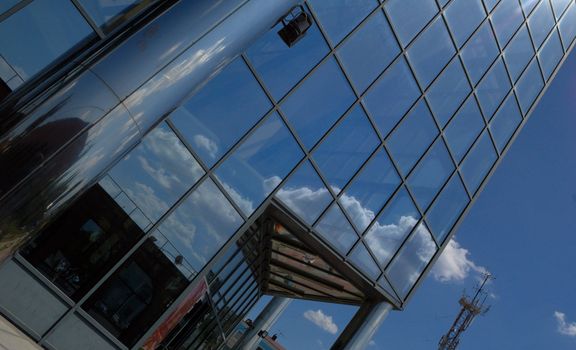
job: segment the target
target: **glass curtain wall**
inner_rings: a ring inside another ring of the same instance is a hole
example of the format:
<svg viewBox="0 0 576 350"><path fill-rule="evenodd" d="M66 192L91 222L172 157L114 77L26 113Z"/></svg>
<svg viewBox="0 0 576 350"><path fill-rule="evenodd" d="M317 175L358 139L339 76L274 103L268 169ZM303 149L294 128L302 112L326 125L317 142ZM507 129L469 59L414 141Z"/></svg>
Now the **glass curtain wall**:
<svg viewBox="0 0 576 350"><path fill-rule="evenodd" d="M128 253L111 268L102 281L88 290L77 305L91 324L111 332L127 347L139 346L150 333L154 319L170 314L176 294L191 292L190 282L205 275L217 253L248 228L273 198L283 203L302 224L399 307L407 301L426 269L448 242L455 225L470 206L573 45L576 34L576 3L571 0L438 0L308 0L304 8L314 21L306 36L290 49L277 36L281 23L268 32L195 95L179 107L101 180L100 185L143 232ZM180 262L177 268L183 277L168 285L149 281L173 293L164 303L152 303L150 294L135 293L128 276L147 268L145 261L154 257L151 245L160 246ZM128 327L130 317L114 319L103 306L117 284L126 296L141 300L132 307L142 320L136 333L115 333L110 329ZM85 231L99 230L92 223Z"/></svg>

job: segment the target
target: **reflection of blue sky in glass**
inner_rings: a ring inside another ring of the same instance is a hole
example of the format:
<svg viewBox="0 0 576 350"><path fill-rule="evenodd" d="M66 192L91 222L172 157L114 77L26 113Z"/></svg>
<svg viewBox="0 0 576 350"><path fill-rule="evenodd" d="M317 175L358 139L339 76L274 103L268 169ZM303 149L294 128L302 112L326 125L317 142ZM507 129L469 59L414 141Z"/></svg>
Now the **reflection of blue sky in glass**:
<svg viewBox="0 0 576 350"><path fill-rule="evenodd" d="M552 11L549 1L542 1L530 16L528 20L528 25L534 44L538 49L544 41L550 31L555 23L554 17Z"/></svg>
<svg viewBox="0 0 576 350"><path fill-rule="evenodd" d="M352 90L334 59L330 58L325 62L300 86L284 102L281 107L306 147L311 148L320 138L346 110L353 102L355 98Z"/></svg>
<svg viewBox="0 0 576 350"><path fill-rule="evenodd" d="M416 224L420 218L420 214L413 203L406 189L402 188L398 192L387 207L377 219L373 226L369 230L364 239L370 249L382 267L385 267L392 257L395 252Z"/></svg>
<svg viewBox="0 0 576 350"><path fill-rule="evenodd" d="M486 176L498 157L489 136L487 132L484 132L465 159L462 164L461 171L464 181L470 193L474 194L477 190L483 180Z"/></svg>
<svg viewBox="0 0 576 350"><path fill-rule="evenodd" d="M336 203L335 202L328 210L315 227L315 230L342 254L345 255L357 240L358 238L352 227Z"/></svg>
<svg viewBox="0 0 576 350"><path fill-rule="evenodd" d="M397 128L393 132L387 141L387 144L391 154L401 173L406 176L434 139L439 132L424 100L421 100Z"/></svg>
<svg viewBox="0 0 576 350"><path fill-rule="evenodd" d="M313 153L313 157L324 176L335 192L339 192L368 157L374 150L380 142L369 121L358 104L330 134Z"/></svg>
<svg viewBox="0 0 576 350"><path fill-rule="evenodd" d="M118 15L136 3L143 2L140 0L126 0L118 1L96 0L78 0L88 13L90 17L94 20L97 25L102 26L113 19Z"/></svg>
<svg viewBox="0 0 576 350"><path fill-rule="evenodd" d="M557 65L560 61L563 55L563 51L562 47L558 33L554 31L542 47L539 56L539 61L541 65L545 80L549 79Z"/></svg>
<svg viewBox="0 0 576 350"><path fill-rule="evenodd" d="M569 0L552 0L552 5L556 19L559 19L562 14L566 8L573 1Z"/></svg>
<svg viewBox="0 0 576 350"><path fill-rule="evenodd" d="M334 45L341 41L348 33L378 5L377 0L332 0L328 1L322 0L310 0L310 2L328 36Z"/></svg>
<svg viewBox="0 0 576 350"><path fill-rule="evenodd" d="M363 232L373 220L378 212L384 205L393 192L400 183L400 179L386 153L382 148L378 152L361 171L361 172L353 181L349 187L339 200L342 206L359 232Z"/></svg>
<svg viewBox="0 0 576 350"><path fill-rule="evenodd" d="M435 244L431 237L429 231L422 222L415 230L399 254L391 264L387 271L387 274L396 291L404 298L417 281L424 269L431 260L437 249Z"/></svg>
<svg viewBox="0 0 576 350"><path fill-rule="evenodd" d="M140 145L136 148L110 171L110 175L122 189L139 207L150 220L155 221L161 217L175 201L201 177L204 172L196 161L172 131L166 125L162 124L145 137Z"/></svg>
<svg viewBox="0 0 576 350"><path fill-rule="evenodd" d="M450 230L470 200L459 176L455 175L452 178L436 199L427 215L426 221L440 245L442 243Z"/></svg>
<svg viewBox="0 0 576 350"><path fill-rule="evenodd" d="M453 0L445 10L445 14L448 25L454 37L456 43L458 47L461 47L486 16L481 0Z"/></svg>
<svg viewBox="0 0 576 350"><path fill-rule="evenodd" d="M527 113L529 109L532 105L541 89L543 88L544 84L536 59L535 58L524 72L520 78L517 83L516 90L518 97L519 102L523 113Z"/></svg>
<svg viewBox="0 0 576 350"><path fill-rule="evenodd" d="M500 152L502 151L519 124L521 123L522 119L519 108L514 95L510 95L499 110L495 115L490 124L490 129L497 147Z"/></svg>
<svg viewBox="0 0 576 350"><path fill-rule="evenodd" d="M245 64L241 59L237 59L227 66L223 72L213 79L199 92L191 99L171 114L171 118L175 125L192 146L197 153L210 167L246 132L270 109L271 103Z"/></svg>
<svg viewBox="0 0 576 350"><path fill-rule="evenodd" d="M369 18L364 26L355 33L342 45L338 51L339 55L342 59L343 64L357 90L361 93L367 88L393 59L397 56L400 51L389 25L381 11L379 11Z"/></svg>
<svg viewBox="0 0 576 350"><path fill-rule="evenodd" d="M406 47L408 44L416 35L434 16L439 11L434 0L390 0L385 3L385 8L389 15L390 19L403 46Z"/></svg>
<svg viewBox="0 0 576 350"><path fill-rule="evenodd" d="M477 90L477 94L480 105L486 119L489 121L511 87L509 79L503 63L501 59L498 60L478 85Z"/></svg>
<svg viewBox="0 0 576 350"><path fill-rule="evenodd" d="M534 54L534 51L527 28L524 24L522 27L510 42L504 52L504 58L513 81L516 81L520 74L530 61Z"/></svg>
<svg viewBox="0 0 576 350"><path fill-rule="evenodd" d="M472 37L464 47L461 52L461 56L463 60L466 70L467 70L471 80L474 85L478 82L493 61L495 60L499 53L498 47L493 34L489 23L485 22L482 26Z"/></svg>
<svg viewBox="0 0 576 350"><path fill-rule="evenodd" d="M565 47L568 47L572 42L576 36L576 4L572 4L566 12L564 16L561 20L559 27L562 41L563 41Z"/></svg>
<svg viewBox="0 0 576 350"><path fill-rule="evenodd" d="M377 265L372 258L364 245L361 241L353 250L350 254L349 258L353 264L359 268L363 273L367 275L370 279L375 280L377 279L381 272Z"/></svg>
<svg viewBox="0 0 576 350"><path fill-rule="evenodd" d="M479 108L473 96L470 96L462 107L448 125L444 132L447 143L456 161L460 162L466 152L471 146L485 125Z"/></svg>
<svg viewBox="0 0 576 350"><path fill-rule="evenodd" d="M368 110L373 118L383 137L385 137L392 129L404 114L416 100L420 96L420 91L404 58L400 58L394 65L387 70L381 78L372 87L366 94L364 99Z"/></svg>
<svg viewBox="0 0 576 350"><path fill-rule="evenodd" d="M292 136L277 114L273 114L259 126L257 130L246 139L216 171L216 175L238 206L249 216L256 208L278 185L281 181L303 156L302 152Z"/></svg>
<svg viewBox="0 0 576 350"><path fill-rule="evenodd" d="M508 42L514 33L524 21L522 10L518 1L511 1L507 0L505 1L501 1L492 14L491 20L499 43L501 47L504 47Z"/></svg>
<svg viewBox="0 0 576 350"><path fill-rule="evenodd" d="M308 161L306 161L295 173L291 175L289 179L283 187L276 193L276 197L280 199L281 201L309 224L313 224L320 214L328 205L332 201L332 197Z"/></svg>
<svg viewBox="0 0 576 350"><path fill-rule="evenodd" d="M447 29L442 18L438 18L417 38L407 51L407 57L412 66L416 76L422 87L426 88L450 60L456 52Z"/></svg>
<svg viewBox="0 0 576 350"><path fill-rule="evenodd" d="M247 54L250 60L274 98L278 100L292 87L316 64L326 55L329 49L320 32L316 24L315 24L307 31L305 36L294 46L289 48L281 39L277 32L283 25L277 24L274 28L269 31L258 40L247 50Z"/></svg>
<svg viewBox="0 0 576 350"><path fill-rule="evenodd" d="M158 229L178 250L185 259L196 271L200 270L225 243L243 222L240 216L230 204L212 181L207 178L162 224Z"/></svg>

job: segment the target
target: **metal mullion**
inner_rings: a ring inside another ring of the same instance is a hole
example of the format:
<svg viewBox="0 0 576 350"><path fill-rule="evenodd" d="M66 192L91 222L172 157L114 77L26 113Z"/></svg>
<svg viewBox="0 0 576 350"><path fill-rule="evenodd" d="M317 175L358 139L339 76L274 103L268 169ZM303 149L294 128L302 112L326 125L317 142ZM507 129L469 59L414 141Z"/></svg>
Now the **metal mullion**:
<svg viewBox="0 0 576 350"><path fill-rule="evenodd" d="M242 308L255 292L257 295L258 289L254 282L248 287L244 289L239 298L234 301L227 309L220 312L217 315L221 320L224 325L230 320L236 317L238 311L242 309ZM228 329L224 329L226 327L223 327L223 331L224 335L228 333Z"/></svg>
<svg viewBox="0 0 576 350"><path fill-rule="evenodd" d="M524 20L524 23L526 23L527 31L535 53L535 57L537 58L539 49L536 45L532 35L530 27L528 21L528 17L530 17L539 6L546 1L548 2L548 6L552 7L550 2L547 0L543 0L539 1L533 8L530 15L526 15L521 5L520 0L516 0L519 2ZM546 84L546 80L542 69L538 61L537 61L540 74L544 84ZM519 79L521 78L523 73L531 63L530 61L520 76ZM551 31L555 28L557 24L554 17L555 23ZM544 45L545 39L541 45ZM552 17L554 14L552 11ZM547 38L549 33L548 33L546 37Z"/></svg>
<svg viewBox="0 0 576 350"><path fill-rule="evenodd" d="M563 56L565 53L563 44L560 35L557 24L555 24L544 40L539 50L535 51L535 56L542 75L543 81L545 84L549 81L545 78L544 74L541 62L540 63L541 60L539 55L543 49L547 41L551 39L552 36L556 33L560 42Z"/></svg>
<svg viewBox="0 0 576 350"><path fill-rule="evenodd" d="M81 3L77 0L69 0L71 1L73 5L92 29L100 38L100 39L104 39L106 36L99 26L96 23L92 18L88 12Z"/></svg>
<svg viewBox="0 0 576 350"><path fill-rule="evenodd" d="M224 305L227 309L224 308L220 309L215 308L217 317L222 318L220 319L225 319L227 316L234 308L239 302L241 303L245 301L244 296L249 290L251 294L255 290L257 290L258 285L256 281L253 280L252 282L245 284L235 292L233 298L229 299L229 302L225 302ZM235 298L237 293L240 293L239 297Z"/></svg>
<svg viewBox="0 0 576 350"><path fill-rule="evenodd" d="M220 291L220 287L224 287L225 282L219 287L217 293L219 296L217 302L219 302L224 299L226 299L226 295L231 291L242 278L245 280L252 276L252 264L248 264L242 269L240 270L241 264L235 268L233 272L229 274L226 278L226 280L234 279L229 286L228 285L224 291ZM258 268L262 265L263 258L259 258L260 261L254 262L254 266ZM236 277L235 274L240 271ZM247 270L248 274L246 275ZM256 280L256 278L253 279Z"/></svg>
<svg viewBox="0 0 576 350"><path fill-rule="evenodd" d="M32 0L21 0L21 1L14 5L3 13L0 13L0 23L1 23L8 18L14 14L21 10L32 2Z"/></svg>
<svg viewBox="0 0 576 350"><path fill-rule="evenodd" d="M246 315L247 311L248 310L252 308L260 298L260 297L257 292L255 295L251 296L249 295L243 302L237 316L235 318L231 318L229 319L234 321L230 322L236 326L237 326L240 319L241 320ZM227 334L228 336L235 328L235 327L231 327Z"/></svg>
<svg viewBox="0 0 576 350"><path fill-rule="evenodd" d="M216 304L224 300L225 303L230 300L233 299L236 294L240 290L237 288L240 284L240 288L242 288L241 286L252 277L251 268L250 266L246 266L239 274L239 275L235 277L232 283L221 293L219 289L217 293L218 297L216 300ZM254 283L256 280L254 277L253 279ZM238 268L235 272L240 271ZM232 291L231 295L227 294ZM231 278L234 276L230 276L227 278ZM223 283L222 287L225 285Z"/></svg>
<svg viewBox="0 0 576 350"><path fill-rule="evenodd" d="M225 338L223 328L221 322L221 321L218 317L216 311L215 313L216 309L214 302L212 298L211 293L208 292L207 295L208 302L213 313L213 314L217 315L215 317L217 325L220 331L220 333L223 337L225 341Z"/></svg>

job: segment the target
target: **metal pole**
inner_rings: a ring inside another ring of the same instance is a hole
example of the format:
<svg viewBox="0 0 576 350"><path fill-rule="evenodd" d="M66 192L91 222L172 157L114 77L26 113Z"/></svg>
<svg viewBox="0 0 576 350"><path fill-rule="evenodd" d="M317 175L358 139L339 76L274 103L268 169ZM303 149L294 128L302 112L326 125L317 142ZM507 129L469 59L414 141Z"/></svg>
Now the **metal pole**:
<svg viewBox="0 0 576 350"><path fill-rule="evenodd" d="M342 346L337 349L350 350L361 350L367 348L372 338L393 307L389 302L381 302L372 305L360 324L356 328L354 332ZM363 307L358 312L364 312Z"/></svg>
<svg viewBox="0 0 576 350"><path fill-rule="evenodd" d="M275 296L272 299L260 313L254 322L253 326L245 335L242 342L237 347L237 349L246 350L256 350L261 338L260 331L268 331L281 315L292 300L293 299Z"/></svg>

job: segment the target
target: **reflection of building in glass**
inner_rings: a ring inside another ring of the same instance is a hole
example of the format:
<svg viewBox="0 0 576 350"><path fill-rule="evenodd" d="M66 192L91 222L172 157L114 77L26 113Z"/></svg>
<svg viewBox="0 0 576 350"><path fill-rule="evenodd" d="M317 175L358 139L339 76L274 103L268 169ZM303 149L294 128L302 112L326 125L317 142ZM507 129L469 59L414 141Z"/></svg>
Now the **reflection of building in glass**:
<svg viewBox="0 0 576 350"><path fill-rule="evenodd" d="M245 315L263 294L360 305L357 320L404 306L487 181L574 44L576 33L576 4L574 0L336 0L124 1L57 0L53 2L8 0L0 4L0 255L0 312L44 347L56 349L96 348L101 349L215 349L228 343ZM278 33L293 17L312 20L306 35L289 48ZM351 346L365 329L361 322L350 322L333 347Z"/></svg>

